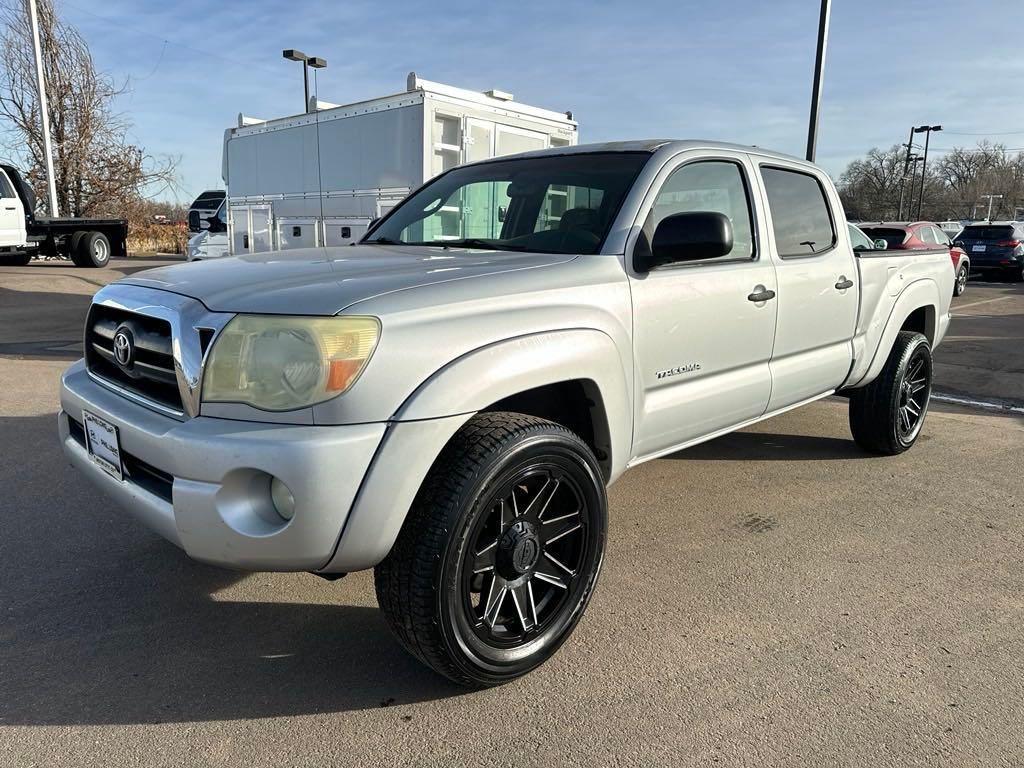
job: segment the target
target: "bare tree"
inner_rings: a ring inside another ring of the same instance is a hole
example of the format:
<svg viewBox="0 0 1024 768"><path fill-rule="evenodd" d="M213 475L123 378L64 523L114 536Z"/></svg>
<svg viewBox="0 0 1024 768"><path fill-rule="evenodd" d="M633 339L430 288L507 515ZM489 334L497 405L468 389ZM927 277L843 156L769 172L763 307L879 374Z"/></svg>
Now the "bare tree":
<svg viewBox="0 0 1024 768"><path fill-rule="evenodd" d="M973 149L957 148L929 163L924 185L922 218L935 221L969 219L978 214L983 215L988 208L978 208L984 194L1002 194L993 210L993 217L1012 218L1016 208L1024 205L1024 153L1010 153L1003 145L981 142ZM865 158L852 161L840 177L838 187L849 217L869 220L890 220L896 217L903 166L904 149L897 145L886 151L872 149ZM906 200L914 204L909 210L915 210L920 175L906 179Z"/></svg>
<svg viewBox="0 0 1024 768"><path fill-rule="evenodd" d="M171 158L156 160L126 138L131 122L113 110L114 100L127 89L96 69L87 43L75 28L61 21L52 0L36 0L53 146L58 206L62 212L72 216L121 215L137 199L159 194L174 185L176 162ZM0 114L11 122L6 144L14 159L23 167L41 202L45 200L45 169L34 56L27 0L3 0L0 18L5 26L0 41L5 66L0 75Z"/></svg>

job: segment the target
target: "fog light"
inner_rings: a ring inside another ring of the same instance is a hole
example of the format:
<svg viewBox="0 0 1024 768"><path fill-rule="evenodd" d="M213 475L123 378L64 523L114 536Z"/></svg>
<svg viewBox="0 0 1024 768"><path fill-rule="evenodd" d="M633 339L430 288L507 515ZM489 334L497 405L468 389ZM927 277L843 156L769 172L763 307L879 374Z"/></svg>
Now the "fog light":
<svg viewBox="0 0 1024 768"><path fill-rule="evenodd" d="M271 497L276 510L279 515L286 520L291 520L294 514L295 502L293 495L287 485L279 479L274 477L271 483Z"/></svg>

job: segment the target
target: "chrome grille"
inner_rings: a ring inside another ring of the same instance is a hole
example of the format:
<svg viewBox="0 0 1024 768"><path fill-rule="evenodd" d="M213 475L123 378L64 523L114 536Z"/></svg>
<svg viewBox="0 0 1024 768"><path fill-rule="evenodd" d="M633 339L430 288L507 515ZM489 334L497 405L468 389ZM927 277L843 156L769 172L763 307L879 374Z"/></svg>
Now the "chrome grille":
<svg viewBox="0 0 1024 768"><path fill-rule="evenodd" d="M175 368L171 324L164 319L131 312L122 308L93 304L86 325L85 352L89 370L103 379L129 392L180 414L184 412ZM133 340L133 353L129 365L120 364L115 355L115 336L120 329L126 331Z"/></svg>

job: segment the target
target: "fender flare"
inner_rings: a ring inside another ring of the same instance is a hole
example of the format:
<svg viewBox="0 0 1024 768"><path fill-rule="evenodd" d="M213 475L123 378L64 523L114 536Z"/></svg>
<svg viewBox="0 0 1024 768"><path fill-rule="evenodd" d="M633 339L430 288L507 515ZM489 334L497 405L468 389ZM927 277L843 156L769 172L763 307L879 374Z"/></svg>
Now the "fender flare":
<svg viewBox="0 0 1024 768"><path fill-rule="evenodd" d="M870 357L870 362L865 372L854 382L845 386L854 388L867 385L879 375L887 360L897 336L912 313L922 308L928 309L925 335L933 346L941 336L939 312L940 302L938 283L929 278L924 278L907 285L894 302L874 349L865 348L865 357ZM872 333L869 327L867 335Z"/></svg>
<svg viewBox="0 0 1024 768"><path fill-rule="evenodd" d="M348 572L372 567L388 556L422 483L438 455L454 434L472 415L503 399L529 389L570 380L590 380L603 401L612 456L610 483L625 470L632 444L632 399L628 385L633 373L624 369L620 353L611 336L601 331L583 328L540 333L504 340L473 350L448 363L423 382L396 411L383 441L368 470L342 530L335 553L322 572Z"/></svg>

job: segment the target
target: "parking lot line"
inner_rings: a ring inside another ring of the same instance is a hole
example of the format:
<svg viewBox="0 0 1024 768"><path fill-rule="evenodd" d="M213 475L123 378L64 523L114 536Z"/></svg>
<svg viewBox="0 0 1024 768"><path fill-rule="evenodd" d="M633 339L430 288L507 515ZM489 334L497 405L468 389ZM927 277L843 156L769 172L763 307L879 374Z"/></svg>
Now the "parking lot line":
<svg viewBox="0 0 1024 768"><path fill-rule="evenodd" d="M1013 297L1009 296L1001 296L1003 297L992 298L957 306L954 308L958 311L968 308L984 304L995 302L1004 301Z"/></svg>

